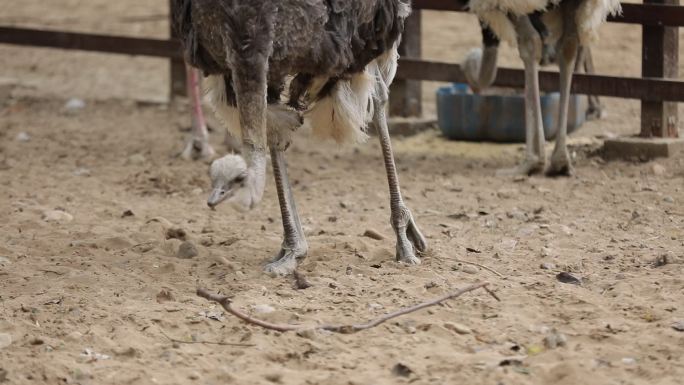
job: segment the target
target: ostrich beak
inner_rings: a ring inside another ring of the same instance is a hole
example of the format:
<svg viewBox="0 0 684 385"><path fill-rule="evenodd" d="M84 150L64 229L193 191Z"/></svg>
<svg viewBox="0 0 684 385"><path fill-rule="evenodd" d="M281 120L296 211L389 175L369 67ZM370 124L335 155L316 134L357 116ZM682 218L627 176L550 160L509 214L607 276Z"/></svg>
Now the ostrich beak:
<svg viewBox="0 0 684 385"><path fill-rule="evenodd" d="M218 187L213 189L208 199L207 200L207 204L211 209L215 209L216 206L225 200L232 195L230 191L226 191L223 187Z"/></svg>

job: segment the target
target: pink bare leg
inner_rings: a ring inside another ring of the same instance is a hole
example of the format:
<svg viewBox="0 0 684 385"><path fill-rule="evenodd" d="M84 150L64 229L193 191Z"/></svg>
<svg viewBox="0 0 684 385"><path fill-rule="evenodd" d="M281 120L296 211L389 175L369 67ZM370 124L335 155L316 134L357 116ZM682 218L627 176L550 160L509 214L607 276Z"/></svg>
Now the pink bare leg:
<svg viewBox="0 0 684 385"><path fill-rule="evenodd" d="M192 105L192 138L188 141L180 155L183 159L190 160L202 159L203 160L210 160L215 156L215 152L209 143L209 136L206 121L203 112L201 102L200 77L198 70L186 65L187 79L187 86L188 92Z"/></svg>

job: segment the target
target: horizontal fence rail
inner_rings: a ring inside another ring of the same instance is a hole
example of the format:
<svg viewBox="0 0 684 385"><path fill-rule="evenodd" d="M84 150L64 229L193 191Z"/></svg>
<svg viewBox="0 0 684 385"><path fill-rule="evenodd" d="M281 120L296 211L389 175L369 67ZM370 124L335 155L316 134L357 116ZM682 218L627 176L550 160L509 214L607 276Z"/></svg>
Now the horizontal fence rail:
<svg viewBox="0 0 684 385"><path fill-rule="evenodd" d="M592 95L656 101L671 101L684 102L684 81L671 79L622 77L584 74L574 74L573 79L572 92L575 93ZM466 82L465 76L460 66L456 64L426 61L408 58L401 58L397 73L397 78L445 82ZM524 88L524 71L519 69L505 68L499 68L494 85L501 87ZM558 72L539 71L540 90L551 92L559 90L559 76Z"/></svg>
<svg viewBox="0 0 684 385"><path fill-rule="evenodd" d="M42 30L8 27L0 27L0 43L19 45L65 49L134 55L148 56L177 59L183 59L178 41L154 39L92 34Z"/></svg>
<svg viewBox="0 0 684 385"><path fill-rule="evenodd" d="M652 26L665 26L684 27L684 7L680 6L672 5L640 4L622 3L622 14L609 17L607 21L621 23L638 24ZM452 0L413 0L413 9L420 10L431 10L461 12L467 12L463 2Z"/></svg>

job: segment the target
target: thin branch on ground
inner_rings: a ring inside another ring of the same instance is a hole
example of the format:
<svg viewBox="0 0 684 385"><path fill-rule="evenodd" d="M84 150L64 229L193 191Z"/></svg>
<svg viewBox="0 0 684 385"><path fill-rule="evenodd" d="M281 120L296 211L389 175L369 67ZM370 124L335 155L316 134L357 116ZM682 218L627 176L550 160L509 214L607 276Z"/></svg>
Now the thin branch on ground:
<svg viewBox="0 0 684 385"><path fill-rule="evenodd" d="M467 264L479 267L483 269L491 272L504 279L504 275L500 273L493 269L478 263L463 260L457 259L455 259L455 262L460 263Z"/></svg>
<svg viewBox="0 0 684 385"><path fill-rule="evenodd" d="M206 289L201 288L197 290L197 295L208 300L220 304L227 312L248 323L267 329L283 332L293 331L320 330L343 334L352 334L364 330L370 329L390 320L422 309L440 304L450 299L456 298L466 293L479 289L484 289L497 300L500 300L494 293L487 289L488 282L475 284L445 295L436 299L390 313L366 323L339 325L324 324L320 325L304 325L276 324L255 318L234 307L230 298L226 296L213 294Z"/></svg>
<svg viewBox="0 0 684 385"><path fill-rule="evenodd" d="M225 342L209 341L205 341L201 340L195 341L182 340L176 339L168 335L163 329L159 328L162 335L172 342L182 344L194 344L217 345L225 346L244 347L252 347L257 346L253 344L235 343Z"/></svg>

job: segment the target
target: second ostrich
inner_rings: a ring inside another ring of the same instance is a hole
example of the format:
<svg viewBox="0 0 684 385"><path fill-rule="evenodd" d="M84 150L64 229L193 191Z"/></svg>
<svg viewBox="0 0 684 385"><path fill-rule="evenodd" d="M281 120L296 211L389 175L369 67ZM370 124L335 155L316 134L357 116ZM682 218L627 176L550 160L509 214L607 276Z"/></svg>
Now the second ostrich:
<svg viewBox="0 0 684 385"><path fill-rule="evenodd" d="M560 70L560 105L556 143L547 173L551 175L567 175L573 172L567 144L568 107L573 74L580 52L587 52L590 43L596 39L598 29L605 21L608 15L619 13L621 9L619 0L468 0L467 7L482 20L484 49L480 60L473 56L466 60L466 72L468 80L477 89L490 85L495 78L498 38L517 44L525 68L526 148L525 159L521 165L507 172L518 174L530 174L544 170L546 163L544 148L544 134L541 112L538 73L539 64L552 44L556 44L555 51Z"/></svg>
<svg viewBox="0 0 684 385"><path fill-rule="evenodd" d="M426 243L401 195L385 113L390 84L395 76L398 56L397 49L405 18L410 14L410 5L403 0L176 0L174 23L183 42L187 61L207 74L211 101L218 116L242 143L241 155L229 155L214 162L211 167L213 191L207 203L213 207L225 200L240 209L249 210L261 201L264 189L268 148L270 152L283 223L284 237L281 250L264 271L274 275L285 275L294 271L299 260L306 256L308 248L299 219L287 174L284 153L290 143L291 133L303 124L311 125L314 135L335 139L338 143L363 141L367 137L364 130L371 121L378 129L389 184L391 223L396 235L397 260L410 264L420 263L418 254L426 249Z"/></svg>

